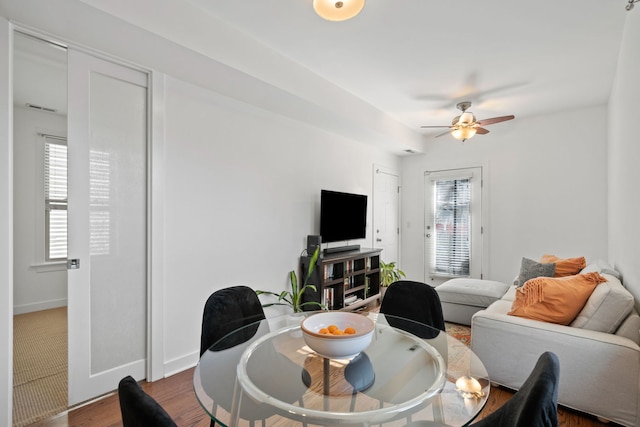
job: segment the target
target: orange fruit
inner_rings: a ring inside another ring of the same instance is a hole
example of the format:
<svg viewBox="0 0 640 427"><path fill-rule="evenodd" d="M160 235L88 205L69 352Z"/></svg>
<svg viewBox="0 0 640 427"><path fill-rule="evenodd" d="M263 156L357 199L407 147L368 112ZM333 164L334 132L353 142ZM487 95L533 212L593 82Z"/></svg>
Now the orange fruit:
<svg viewBox="0 0 640 427"><path fill-rule="evenodd" d="M334 335L343 335L344 333L343 331L339 329L336 329L331 332Z"/></svg>
<svg viewBox="0 0 640 427"><path fill-rule="evenodd" d="M317 332L320 334L328 334L330 333L328 329L326 328L322 328Z"/></svg>
<svg viewBox="0 0 640 427"><path fill-rule="evenodd" d="M347 327L346 329L345 327L344 333L347 334L355 334L356 332L354 328L352 327Z"/></svg>
<svg viewBox="0 0 640 427"><path fill-rule="evenodd" d="M338 329L339 328L335 325L329 325L327 328L329 332L333 333L334 331Z"/></svg>

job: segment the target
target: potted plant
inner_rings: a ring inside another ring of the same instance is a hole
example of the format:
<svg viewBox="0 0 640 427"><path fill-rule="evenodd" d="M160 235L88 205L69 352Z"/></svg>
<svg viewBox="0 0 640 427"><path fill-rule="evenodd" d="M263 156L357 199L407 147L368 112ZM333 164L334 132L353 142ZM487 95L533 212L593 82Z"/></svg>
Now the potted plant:
<svg viewBox="0 0 640 427"><path fill-rule="evenodd" d="M285 290L280 293L270 291L256 290L256 294L260 295L264 294L276 296L278 298L277 302L263 304L263 307L268 307L276 305L283 305L290 306L293 310L295 314L303 311L303 307L308 306L316 306L321 309L325 309L325 306L319 302L313 301L303 302L303 296L305 292L309 290L317 292L317 288L314 284L308 283L315 269L321 248L317 247L311 258L306 276L302 286L299 285L298 279L295 270L290 271L289 276L291 284L291 291Z"/></svg>
<svg viewBox="0 0 640 427"><path fill-rule="evenodd" d="M381 299L383 298L385 293L388 286L406 276L404 272L396 267L395 261L387 263L381 260L380 263L381 287L380 289Z"/></svg>

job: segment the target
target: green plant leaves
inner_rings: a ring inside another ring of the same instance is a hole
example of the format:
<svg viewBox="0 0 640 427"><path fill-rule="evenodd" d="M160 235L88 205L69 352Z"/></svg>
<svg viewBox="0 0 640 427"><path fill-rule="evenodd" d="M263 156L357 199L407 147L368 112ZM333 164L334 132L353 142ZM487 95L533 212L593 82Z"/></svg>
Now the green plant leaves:
<svg viewBox="0 0 640 427"><path fill-rule="evenodd" d="M320 248L317 246L310 260L308 271L302 286L300 287L295 270L289 271L289 278L291 286L291 291L284 290L279 294L275 292L259 290L255 290L257 295L266 294L276 296L278 297L278 302L268 303L261 305L264 307L268 307L276 305L287 305L291 306L294 312L301 312L303 306L316 306L322 309L326 308L323 304L313 301L302 302L302 298L307 290L311 290L317 293L317 289L314 284L308 283L315 269L320 253Z"/></svg>

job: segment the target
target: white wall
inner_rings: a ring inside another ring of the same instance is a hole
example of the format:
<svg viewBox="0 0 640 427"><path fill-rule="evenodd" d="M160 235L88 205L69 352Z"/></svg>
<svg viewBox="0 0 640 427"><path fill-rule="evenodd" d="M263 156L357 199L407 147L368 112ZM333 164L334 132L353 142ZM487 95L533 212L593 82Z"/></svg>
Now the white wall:
<svg viewBox="0 0 640 427"><path fill-rule="evenodd" d="M168 372L182 368L195 361L203 300L215 289L237 283L280 290L286 285L286 273L295 266L306 235L315 231L319 188L371 191L371 165L375 163L398 168L397 158L356 142L358 133L349 128L350 140L336 135L345 123L339 119L331 135L320 130L303 117L315 108L289 92L285 94L191 52L90 10L76 1L25 1L0 3L4 15L30 26L104 52L168 73L166 101L166 164L156 166L166 169L164 293L165 308L164 360ZM482 165L488 169L488 195L489 278L508 281L515 277L521 256L537 257L547 251L562 256L582 255L606 259L606 139L605 106L495 125L489 135L476 137L465 144L443 138L429 145L427 154L403 159L403 268L412 276L422 276L423 171L429 169ZM0 17L0 101L0 167L0 343L0 396L0 425L11 418L12 320L12 188L10 83L8 22ZM624 221L609 228L616 234L609 245L612 258L627 277L638 276L638 228L631 217L640 203L632 197L630 213L622 217L629 194L637 194L637 179L625 185L612 202L611 216ZM617 109L624 110L619 120L628 123L634 110L626 105L638 97L638 83L630 76L638 74L638 59L631 59L632 39L638 40L638 12L629 13L628 22L624 64L633 66L626 77L619 79ZM636 141L627 133L615 137L614 162L617 186L624 177L632 177L626 158L639 159ZM295 122L250 106L250 104L267 106L299 119ZM330 111L323 111L324 123L337 119ZM216 91L246 102L240 102L218 95ZM354 113L362 123L367 115ZM625 241L629 229L633 242ZM68 18L52 20L51 15Z"/></svg>
<svg viewBox="0 0 640 427"><path fill-rule="evenodd" d="M153 357L162 359L166 375L185 368L197 361L202 310L206 297L217 289L239 283L272 290L284 290L287 272L297 267L298 257L306 245L306 234L317 233L319 193L321 188L372 194L373 163L398 169L397 156L365 144L372 132L363 122L380 120L380 112L355 99L349 101L355 121L212 60L98 12L75 0L58 0L44 3L34 0L17 2L0 2L0 12L14 20L65 41L112 55L168 75L164 106L159 101L154 132L167 133L153 139L165 141L163 147L167 155L153 165L154 183L166 182L161 200L154 200L152 219L164 218L164 222L156 224L163 240L165 256L154 268L153 286L164 283L153 295L164 293L164 305L152 315L164 310L163 322L154 322L154 330L165 330L161 340L165 351ZM0 408L0 417L10 420L12 324L12 206L11 135L11 107L0 106L0 164L8 166L1 168L0 242L8 242L8 248L0 248L1 301L8 301L0 327L3 346L0 386L10 397ZM0 99L11 100L8 51L10 33L7 21L3 19L0 49ZM389 133L374 131L376 139L387 139L402 146L405 132L385 128ZM336 124L325 132L322 125L335 119ZM330 98L338 92L335 88L326 92ZM64 16L68 18L51 20L50 16ZM341 102L350 95L340 93Z"/></svg>
<svg viewBox="0 0 640 427"><path fill-rule="evenodd" d="M61 136L66 136L66 116L31 110L26 108L14 108L14 272L14 314L18 314L61 306L65 306L67 301L66 268L60 265L53 270L42 265L44 253L44 244L41 233L44 227L44 215L42 211L43 184L42 165L42 140L38 136L38 132Z"/></svg>
<svg viewBox="0 0 640 427"><path fill-rule="evenodd" d="M463 143L446 136L434 139L422 155L402 159L403 205L403 268L407 275L424 281L423 243L424 213L424 182L423 175L425 171L474 166L484 166L483 209L485 213L483 220L485 242L488 248L484 278L510 283L518 273L522 256L537 259L547 252L562 257L584 256L588 259L607 259L606 232L607 216L606 105L518 120L518 116L514 121L492 126L489 134L475 137Z"/></svg>
<svg viewBox="0 0 640 427"><path fill-rule="evenodd" d="M214 290L242 283L256 289L279 291L289 286L286 273L297 268L298 256L306 246L306 235L318 233L320 192L321 188L372 195L373 163L397 167L396 157L364 145L244 104L173 78L166 78L166 189L165 342L168 371L177 370L197 360L202 309L207 298ZM371 245L371 203L369 203L367 239L358 243Z"/></svg>
<svg viewBox="0 0 640 427"><path fill-rule="evenodd" d="M638 212L640 211L640 175L638 171L638 163L640 159L640 141L638 137L637 120L630 118L636 114L640 97L640 56L638 52L640 36L640 10L637 6L635 9L627 13L616 78L610 101L609 120L609 246L611 263L623 274L623 281L639 302L640 298L640 225Z"/></svg>

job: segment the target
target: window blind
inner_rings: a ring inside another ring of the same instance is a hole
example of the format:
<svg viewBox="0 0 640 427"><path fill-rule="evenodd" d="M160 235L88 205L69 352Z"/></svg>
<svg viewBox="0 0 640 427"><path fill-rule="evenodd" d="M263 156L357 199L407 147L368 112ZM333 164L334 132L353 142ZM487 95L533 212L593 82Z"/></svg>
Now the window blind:
<svg viewBox="0 0 640 427"><path fill-rule="evenodd" d="M66 259L67 255L67 147L64 140L45 137L44 152L44 186L45 208L45 257L46 261Z"/></svg>
<svg viewBox="0 0 640 427"><path fill-rule="evenodd" d="M434 181L435 190L434 223L434 235L435 273L460 276L469 275L470 271L471 225L471 192L470 177L460 179L440 179Z"/></svg>

